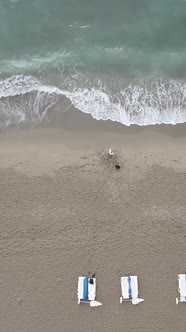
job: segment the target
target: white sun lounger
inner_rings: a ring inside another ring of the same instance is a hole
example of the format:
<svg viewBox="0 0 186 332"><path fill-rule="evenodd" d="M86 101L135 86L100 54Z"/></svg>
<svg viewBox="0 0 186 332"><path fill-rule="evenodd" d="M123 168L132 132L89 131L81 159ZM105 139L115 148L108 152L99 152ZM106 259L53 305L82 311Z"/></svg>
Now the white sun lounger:
<svg viewBox="0 0 186 332"><path fill-rule="evenodd" d="M89 303L91 307L101 306L102 305L100 302L96 301L96 278L80 277L78 279L78 290L77 294L78 298L78 304L82 303L81 302L85 303Z"/></svg>
<svg viewBox="0 0 186 332"><path fill-rule="evenodd" d="M137 304L144 301L144 299L138 298L138 277L136 276L132 276L128 275L130 276L121 277L121 292L120 303L122 303L124 301L131 301L133 305L134 304Z"/></svg>
<svg viewBox="0 0 186 332"><path fill-rule="evenodd" d="M180 298L178 298L180 299L176 298L176 304L178 304L180 302L186 302L186 274L179 274L178 277L178 290L180 294Z"/></svg>

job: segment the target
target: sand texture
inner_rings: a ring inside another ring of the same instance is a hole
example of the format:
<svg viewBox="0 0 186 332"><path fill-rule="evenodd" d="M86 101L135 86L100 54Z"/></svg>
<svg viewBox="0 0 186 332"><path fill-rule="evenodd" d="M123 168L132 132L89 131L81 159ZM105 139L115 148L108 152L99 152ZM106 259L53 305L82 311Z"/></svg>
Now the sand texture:
<svg viewBox="0 0 186 332"><path fill-rule="evenodd" d="M139 128L135 127L127 128L116 123L104 122L97 122L90 117L74 111L65 114L61 125L54 119L53 124L44 126L28 132L16 132L0 138L0 325L1 332L117 332L121 331L156 332L186 332L186 304L176 305L175 299L178 295L177 274L186 272L186 126L167 126ZM77 305L77 276L96 273L97 281L97 300L102 302L103 306L99 308L91 308L85 304ZM120 277L129 273L139 276L139 295L146 300L137 306L127 303L120 305ZM113 159L107 159L107 149L113 145L118 151ZM121 166L120 170L115 169L116 162Z"/></svg>

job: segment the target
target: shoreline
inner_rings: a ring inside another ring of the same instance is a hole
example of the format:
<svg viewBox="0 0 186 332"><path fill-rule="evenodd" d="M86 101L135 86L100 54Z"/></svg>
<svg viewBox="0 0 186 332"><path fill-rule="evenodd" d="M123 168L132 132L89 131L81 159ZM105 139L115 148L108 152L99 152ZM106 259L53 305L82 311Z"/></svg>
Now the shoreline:
<svg viewBox="0 0 186 332"><path fill-rule="evenodd" d="M185 156L186 136L186 125L146 127L128 127L115 123L94 120L90 116L73 110L63 114L56 113L51 123L43 123L40 127L25 131L20 130L0 138L0 208L1 212L0 225L0 269L2 273L0 281L1 302L1 327L3 331L16 332L87 331L106 332L121 331L124 325L127 331L139 330L139 332L152 331L175 332L179 325L179 332L185 332L184 305L176 306L175 301L178 294L177 274L185 273L186 247L186 229L185 224L186 204L186 160ZM97 281L97 300L104 304L101 308L93 309L85 305L77 305L77 276L96 273ZM120 304L120 277L129 273L139 277L139 296L145 299L144 303L134 307L129 303ZM113 163L106 158L108 149L112 145L118 147L117 160L121 166L120 170L116 170Z"/></svg>
<svg viewBox="0 0 186 332"><path fill-rule="evenodd" d="M84 113L77 109L72 106L69 110L63 113L59 111L55 112L51 115L51 121L47 123L45 120L40 124L40 127L47 127L62 128L66 130L80 130L89 131L91 130L102 131L102 130L120 133L139 133L145 131L158 131L165 134L176 136L186 136L186 123L177 124L171 125L173 124L161 124L149 125L145 126L133 125L127 126L116 121L106 120L97 120L90 114ZM176 131L175 128L180 129Z"/></svg>
<svg viewBox="0 0 186 332"><path fill-rule="evenodd" d="M40 125L31 129L16 129L6 134L0 138L1 158L1 166L15 167L21 171L25 169L29 174L29 165L36 168L31 174L44 173L50 171L57 170L60 164L67 165L74 162L80 164L80 159L82 155L91 154L97 158L97 153L105 153L111 147L115 147L119 152L122 161L138 156L137 158L140 163L141 168L146 167L147 158L151 167L153 163L161 164L161 160L168 168L171 164L174 169L183 170L186 165L183 151L186 144L186 124L174 125L160 125L140 127L135 125L128 127L116 122L100 120L100 121L95 120L91 115L82 113L74 108L65 113L54 112L49 122L45 119ZM174 152L174 160L179 159L179 162L172 162L172 147ZM51 159L48 154L48 146L51 155ZM63 154L66 156L64 160Z"/></svg>

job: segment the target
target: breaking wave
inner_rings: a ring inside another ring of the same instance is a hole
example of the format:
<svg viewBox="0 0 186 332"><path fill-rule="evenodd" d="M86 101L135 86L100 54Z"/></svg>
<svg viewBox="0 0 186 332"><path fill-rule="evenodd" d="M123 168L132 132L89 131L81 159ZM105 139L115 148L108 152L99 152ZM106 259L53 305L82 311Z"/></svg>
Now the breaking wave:
<svg viewBox="0 0 186 332"><path fill-rule="evenodd" d="M82 78L78 81L77 77L73 75L73 79L61 78L61 82L58 87L53 84L44 83L32 76L14 75L13 76L0 80L0 128L6 128L13 125L22 125L27 124L33 126L39 124L49 111L56 111L56 106L64 97L68 97L68 106L64 108L62 103L59 111L65 111L73 105L76 108L85 113L91 114L96 120L109 120L116 121L128 126L134 124L141 126L159 124L174 124L186 122L186 83L180 81L159 79L146 81L142 80L128 83L124 82L117 85L111 84L98 80L97 81L88 79L84 80Z"/></svg>

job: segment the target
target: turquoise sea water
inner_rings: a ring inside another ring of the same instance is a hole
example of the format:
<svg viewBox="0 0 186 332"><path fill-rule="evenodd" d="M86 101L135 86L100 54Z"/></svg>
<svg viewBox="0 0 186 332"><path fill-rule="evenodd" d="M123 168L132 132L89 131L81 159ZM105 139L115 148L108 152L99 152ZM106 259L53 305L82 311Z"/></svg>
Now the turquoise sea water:
<svg viewBox="0 0 186 332"><path fill-rule="evenodd" d="M0 0L0 127L27 122L39 122L49 109L55 111L55 105L65 94L71 103L83 112L90 113L97 119L110 119L128 125L133 123L141 125L160 123L177 123L186 122L186 0L97 0L91 1L79 0Z"/></svg>

